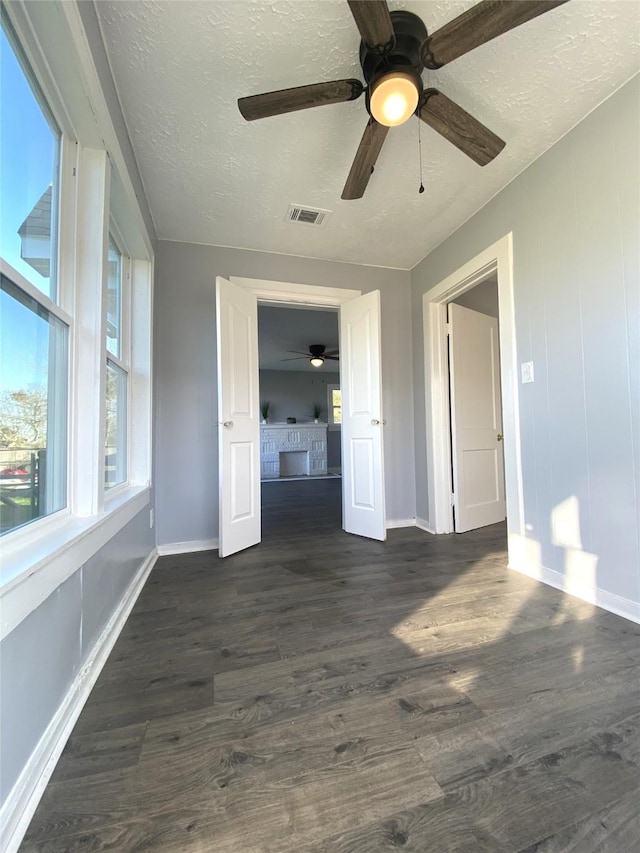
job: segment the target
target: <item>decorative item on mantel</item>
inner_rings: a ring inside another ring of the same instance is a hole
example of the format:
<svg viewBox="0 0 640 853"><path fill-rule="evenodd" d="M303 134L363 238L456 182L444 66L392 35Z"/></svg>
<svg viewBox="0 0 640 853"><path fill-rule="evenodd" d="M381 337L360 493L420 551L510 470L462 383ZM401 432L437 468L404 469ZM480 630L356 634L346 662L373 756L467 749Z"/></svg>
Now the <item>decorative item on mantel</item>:
<svg viewBox="0 0 640 853"><path fill-rule="evenodd" d="M314 423L317 424L322 413L322 405L318 401L314 401L311 405L311 409L314 419Z"/></svg>
<svg viewBox="0 0 640 853"><path fill-rule="evenodd" d="M267 423L268 416L270 405L270 401L261 401L260 407L262 416L262 423L265 424Z"/></svg>

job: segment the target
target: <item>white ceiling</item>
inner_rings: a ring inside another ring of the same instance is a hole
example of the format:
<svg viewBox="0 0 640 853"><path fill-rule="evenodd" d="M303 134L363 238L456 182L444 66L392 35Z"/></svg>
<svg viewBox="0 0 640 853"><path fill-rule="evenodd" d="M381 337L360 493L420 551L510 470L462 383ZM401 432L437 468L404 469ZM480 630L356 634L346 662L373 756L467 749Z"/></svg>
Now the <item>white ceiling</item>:
<svg viewBox="0 0 640 853"><path fill-rule="evenodd" d="M345 0L316 0L155 2L98 0L96 4L116 84L159 238L235 247L409 269L639 69L640 4L632 0L573 0L423 77L507 141L505 149L493 162L482 169L425 125L421 125L425 192L419 196L418 119L390 131L363 200L343 201L339 198L367 120L364 99L246 123L236 106L237 97L321 81L362 76L358 61L359 34ZM431 32L473 4L473 0L389 1L390 9L406 8L421 16ZM332 216L323 228L284 222L290 202L332 210Z"/></svg>
<svg viewBox="0 0 640 853"><path fill-rule="evenodd" d="M261 369L306 371L319 373L339 372L339 362L327 361L320 369L311 366L307 357L289 361L282 360L296 357L294 351L306 351L311 344L323 344L328 351L338 348L338 311L324 311L309 309L258 305L259 365Z"/></svg>

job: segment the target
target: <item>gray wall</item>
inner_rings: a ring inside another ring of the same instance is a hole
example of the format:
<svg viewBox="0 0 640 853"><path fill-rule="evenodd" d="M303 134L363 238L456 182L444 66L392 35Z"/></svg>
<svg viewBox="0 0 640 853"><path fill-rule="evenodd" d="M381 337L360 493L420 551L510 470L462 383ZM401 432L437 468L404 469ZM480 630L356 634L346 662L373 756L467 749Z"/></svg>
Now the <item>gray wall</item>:
<svg viewBox="0 0 640 853"><path fill-rule="evenodd" d="M635 78L602 104L412 271L417 499L418 517L429 518L425 478L425 409L423 368L422 295L495 241L512 231L518 362L533 360L536 382L519 387L526 536L539 546L541 565L564 574L572 564L580 580L631 601L640 602L639 507L640 366L639 127L640 78ZM577 503L579 522L572 535L573 549L553 524L554 511L572 497Z"/></svg>
<svg viewBox="0 0 640 853"><path fill-rule="evenodd" d="M342 465L341 427L329 427L327 434L327 466L329 470L341 469Z"/></svg>
<svg viewBox="0 0 640 853"><path fill-rule="evenodd" d="M311 404L315 401L320 402L323 408L320 420L328 422L327 403L327 385L340 385L340 373L325 372L323 368L316 373L297 371L259 370L260 400L270 400L269 422L284 422L288 416L296 417L299 422L312 421ZM341 467L340 427L332 427L327 434L327 463L329 468Z"/></svg>
<svg viewBox="0 0 640 853"><path fill-rule="evenodd" d="M382 371L384 414L387 421L384 442L387 516L391 519L411 518L415 516L413 454L413 399L411 367L409 272L218 247L160 241L156 258L155 344L156 398L156 483L158 539L159 544L216 539L218 535L217 440L215 424L217 417L215 315L215 276L236 276L370 291L381 290L382 336ZM184 464L185 451L190 464Z"/></svg>
<svg viewBox="0 0 640 853"><path fill-rule="evenodd" d="M496 278L490 280L484 281L457 297L452 302L495 318L499 317L498 291L497 280Z"/></svg>
<svg viewBox="0 0 640 853"><path fill-rule="evenodd" d="M321 371L316 374L299 371L259 370L260 401L270 400L269 422L284 422L289 415L295 417L300 421L312 421L311 404L315 401L321 402L323 409L321 421L327 421L327 384L340 385L340 374Z"/></svg>
<svg viewBox="0 0 640 853"><path fill-rule="evenodd" d="M0 710L2 721L2 750L0 754L0 799L4 801L57 710L95 643L121 599L136 572L153 549L153 531L149 529L149 506L131 520L127 526L66 581L0 643Z"/></svg>

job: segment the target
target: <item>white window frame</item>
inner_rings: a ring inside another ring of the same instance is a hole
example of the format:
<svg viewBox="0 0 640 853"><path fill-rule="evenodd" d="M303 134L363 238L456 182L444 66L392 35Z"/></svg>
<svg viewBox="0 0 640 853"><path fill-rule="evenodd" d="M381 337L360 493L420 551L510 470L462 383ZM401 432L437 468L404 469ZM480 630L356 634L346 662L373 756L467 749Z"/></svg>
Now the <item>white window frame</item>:
<svg viewBox="0 0 640 853"><path fill-rule="evenodd" d="M19 547L34 536L34 532L56 526L68 516L70 511L70 460L69 443L70 421L70 384L69 380L75 331L68 290L65 286L66 258L71 232L62 222L64 216L66 222L73 217L73 196L70 177L75 146L71 146L42 86L37 71L16 27L3 5L3 24L10 42L16 39L19 44L16 54L18 62L25 59L29 70L22 69L29 86L35 87L34 94L47 121L54 124L58 133L56 157L57 172L53 196L56 206L52 211L52 226L56 240L51 240L51 275L54 285L55 299L43 292L6 260L0 256L0 270L5 277L67 327L67 362L66 373L67 387L65 485L64 505L60 509L35 519L4 534L1 539L3 552L8 548ZM0 587L2 582L2 574L0 570Z"/></svg>
<svg viewBox="0 0 640 853"><path fill-rule="evenodd" d="M57 282L57 305L3 262L4 273L68 326L69 382L68 397L67 508L36 520L3 536L0 570L0 637L4 637L151 501L151 485L153 244L143 218L98 76L77 5L56 0L38 4L15 1L2 6L53 117L61 132L59 163ZM104 492L104 408L106 361L104 299L107 243L110 224L120 248L128 258L130 315L123 318L123 334L127 337L128 383L128 482Z"/></svg>
<svg viewBox="0 0 640 853"><path fill-rule="evenodd" d="M45 309L54 317L67 327L67 362L64 379L67 383L67 401L65 441L66 448L65 471L65 498L63 506L58 510L36 518L21 526L6 532L0 539L4 551L6 541L25 541L33 535L34 528L39 528L58 523L69 514L69 381L71 358L71 348L74 329L73 318L69 315L4 259L0 257L0 272L16 286Z"/></svg>

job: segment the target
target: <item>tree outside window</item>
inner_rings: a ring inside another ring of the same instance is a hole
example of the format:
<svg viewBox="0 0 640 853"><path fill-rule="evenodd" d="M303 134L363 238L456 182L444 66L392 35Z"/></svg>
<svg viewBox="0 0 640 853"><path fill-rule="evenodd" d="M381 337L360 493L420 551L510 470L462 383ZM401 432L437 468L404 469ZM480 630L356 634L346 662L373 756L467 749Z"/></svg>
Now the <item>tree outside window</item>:
<svg viewBox="0 0 640 853"><path fill-rule="evenodd" d="M3 533L61 509L66 505L67 341L68 327L40 304L3 275L0 290L0 528Z"/></svg>

